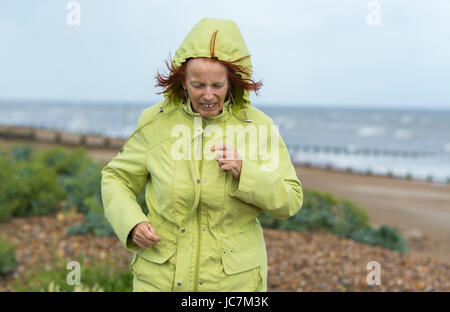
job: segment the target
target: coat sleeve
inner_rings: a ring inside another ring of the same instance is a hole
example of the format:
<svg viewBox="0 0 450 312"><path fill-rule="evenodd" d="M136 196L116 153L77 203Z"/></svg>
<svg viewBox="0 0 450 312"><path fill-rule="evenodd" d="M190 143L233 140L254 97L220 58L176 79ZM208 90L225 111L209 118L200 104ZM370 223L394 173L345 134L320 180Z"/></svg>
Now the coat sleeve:
<svg viewBox="0 0 450 312"><path fill-rule="evenodd" d="M277 165L269 168L263 164L255 160L251 160L243 159L240 177L239 181L233 178L230 192L230 196L240 199L244 202L258 207L272 216L279 219L285 219L294 215L300 210L303 204L303 195L302 184L298 178L294 167L290 159L289 153L281 136L277 131L279 145Z"/></svg>
<svg viewBox="0 0 450 312"><path fill-rule="evenodd" d="M113 228L119 239L129 251L134 252L140 248L132 241L130 233L134 226L142 222L149 220L143 212L137 201L137 196L143 192L147 180L148 172L145 164L148 145L144 135L143 129L139 129L142 123L143 115L142 113L138 122L138 126L134 133L130 136L117 156L108 163L101 171L102 176L101 187L102 200L106 218Z"/></svg>

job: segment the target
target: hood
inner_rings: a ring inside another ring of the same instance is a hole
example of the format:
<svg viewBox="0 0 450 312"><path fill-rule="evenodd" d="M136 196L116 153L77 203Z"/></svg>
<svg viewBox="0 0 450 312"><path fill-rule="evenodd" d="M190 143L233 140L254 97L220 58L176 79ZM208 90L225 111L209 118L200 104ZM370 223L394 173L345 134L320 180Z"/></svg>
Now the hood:
<svg viewBox="0 0 450 312"><path fill-rule="evenodd" d="M249 56L248 50L242 35L238 27L233 21L220 19L208 18L203 18L200 22L193 27L175 53L172 63L175 68L181 66L188 58L205 57L211 57L210 48L210 44L213 33L217 30L214 53L217 58L223 61L231 62L245 56ZM246 118L247 110L250 105L249 95L249 91L235 86L235 94L234 99L237 106L233 108L233 113L240 116L242 118ZM245 78L251 78L252 72L252 67L251 58L247 57L236 64L238 64L245 67L248 71L250 76ZM181 97L177 100L181 103Z"/></svg>

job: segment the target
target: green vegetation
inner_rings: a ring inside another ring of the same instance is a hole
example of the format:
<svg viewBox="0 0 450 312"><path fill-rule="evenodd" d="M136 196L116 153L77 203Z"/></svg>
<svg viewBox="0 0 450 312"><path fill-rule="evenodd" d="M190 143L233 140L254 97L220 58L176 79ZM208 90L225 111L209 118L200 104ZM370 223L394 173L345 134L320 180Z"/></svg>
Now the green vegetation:
<svg viewBox="0 0 450 312"><path fill-rule="evenodd" d="M264 227L281 229L286 230L294 230L299 232L308 231L312 231L321 229L335 234L341 236L349 238L372 245L378 245L404 253L408 251L406 242L396 229L385 226L375 229L369 226L369 216L366 211L345 199L336 199L329 193L322 193L317 191L304 189L304 202L300 212L294 216L284 220L278 220L265 213L259 216L259 220Z"/></svg>
<svg viewBox="0 0 450 312"><path fill-rule="evenodd" d="M83 172L90 167L93 163L89 156L86 153L84 149L80 147L76 149L72 152L69 152L65 149L60 147L53 147L52 149L41 151L35 155L34 160L40 163L43 163L46 167L51 168L55 171L58 176L66 177L65 176L71 177Z"/></svg>
<svg viewBox="0 0 450 312"><path fill-rule="evenodd" d="M87 263L81 255L77 261L80 263L80 285L69 285L68 280L68 273L74 272L74 268L66 268L67 263L57 256L50 269L47 269L43 266L35 268L27 273L23 279L17 280L14 284L14 291L21 291L26 292L30 291L37 292L42 291L46 292L49 291L53 292L58 291L70 292L83 291L126 292L132 291L133 274L129 268L125 269L112 265L110 259L104 259L104 261Z"/></svg>
<svg viewBox="0 0 450 312"><path fill-rule="evenodd" d="M0 222L5 221L14 216L23 216L41 215L73 209L86 215L86 220L84 224L74 226L68 230L68 234L78 234L93 233L98 236L113 235L113 230L105 219L101 199L101 165L92 161L83 148L77 148L74 152L70 152L63 148L57 147L46 150L39 151L23 143L19 143L12 147L9 154L2 151L0 155L0 199Z"/></svg>
<svg viewBox="0 0 450 312"><path fill-rule="evenodd" d="M58 203L65 198L65 193L59 185L54 171L37 162L30 161L31 154L30 149L21 148L13 149L13 155L15 158L7 158L4 156L0 156L0 188L2 191L0 194L0 207L2 207L0 214L0 221L4 221L13 216L18 216L41 215L55 212L58 208Z"/></svg>
<svg viewBox="0 0 450 312"><path fill-rule="evenodd" d="M35 148L29 145L19 143L14 146L11 150L11 154L12 158L13 159L17 161L27 161L31 160L32 156L35 154L36 150Z"/></svg>
<svg viewBox="0 0 450 312"><path fill-rule="evenodd" d="M6 241L2 239L0 239L0 275L5 275L10 273L13 272L17 265L14 246L10 244Z"/></svg>
<svg viewBox="0 0 450 312"><path fill-rule="evenodd" d="M92 233L98 237L103 236L113 235L114 231L111 226L107 221L105 217L101 214L90 212L85 215L85 223L78 225L73 226L69 228L66 234L69 235L81 234Z"/></svg>

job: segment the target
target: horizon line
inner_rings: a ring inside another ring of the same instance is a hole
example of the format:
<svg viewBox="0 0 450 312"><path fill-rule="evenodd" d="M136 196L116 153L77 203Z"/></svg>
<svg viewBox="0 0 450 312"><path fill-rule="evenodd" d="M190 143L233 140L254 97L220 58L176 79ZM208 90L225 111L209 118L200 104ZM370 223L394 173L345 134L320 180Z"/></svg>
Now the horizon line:
<svg viewBox="0 0 450 312"><path fill-rule="evenodd" d="M257 107L268 107L272 108L276 107L283 108L298 108L313 109L317 108L324 109L364 109L373 110L377 109L392 110L398 110L431 111L429 110L438 111L450 111L450 105L447 107L435 106L427 107L409 106L409 107L398 105L389 106L385 104L376 105L374 104L358 104L330 103L293 103L275 104L268 102L259 102L251 101L252 106ZM57 103L65 105L70 104L77 104L84 105L88 104L107 105L137 105L142 106L146 105L149 106L154 105L163 101L162 99L146 100L108 100L104 99L100 100L76 99L42 99L16 98L12 99L4 98L0 98L0 104L9 103L38 103L57 104Z"/></svg>

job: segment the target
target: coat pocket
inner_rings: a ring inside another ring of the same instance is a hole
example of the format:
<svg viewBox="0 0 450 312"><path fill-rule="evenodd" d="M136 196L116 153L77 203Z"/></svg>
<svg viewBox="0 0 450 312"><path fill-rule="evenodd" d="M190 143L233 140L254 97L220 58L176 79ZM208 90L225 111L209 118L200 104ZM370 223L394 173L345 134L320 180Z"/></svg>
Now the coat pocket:
<svg viewBox="0 0 450 312"><path fill-rule="evenodd" d="M133 255L131 262L129 266L133 271L133 267L136 261L137 261L138 253L136 252L134 252Z"/></svg>
<svg viewBox="0 0 450 312"><path fill-rule="evenodd" d="M256 246L251 248L239 250L231 249L222 251L222 260L225 273L230 275L239 273L250 270L259 266L263 263L263 259L261 256L261 252L259 246Z"/></svg>
<svg viewBox="0 0 450 312"><path fill-rule="evenodd" d="M239 250L230 249L232 250L222 250L222 259L224 274L220 289L224 291L250 292L259 291L263 282L260 274L262 266L263 260L261 257L261 253L260 248L256 247Z"/></svg>
<svg viewBox="0 0 450 312"><path fill-rule="evenodd" d="M142 291L162 291L167 292L172 291L173 279L174 279L175 265L173 258L175 251L175 246L164 242L158 242L158 243L149 248L139 250L137 254L137 258L132 265L132 271L139 283L139 289Z"/></svg>
<svg viewBox="0 0 450 312"><path fill-rule="evenodd" d="M138 250L138 256L150 262L158 264L162 264L166 262L170 258L174 255L175 251L175 245L162 241L153 245L149 248L143 249Z"/></svg>

